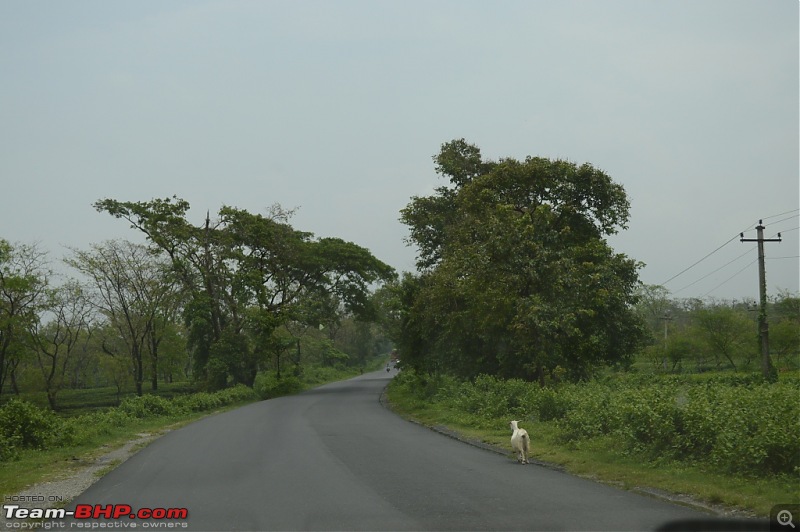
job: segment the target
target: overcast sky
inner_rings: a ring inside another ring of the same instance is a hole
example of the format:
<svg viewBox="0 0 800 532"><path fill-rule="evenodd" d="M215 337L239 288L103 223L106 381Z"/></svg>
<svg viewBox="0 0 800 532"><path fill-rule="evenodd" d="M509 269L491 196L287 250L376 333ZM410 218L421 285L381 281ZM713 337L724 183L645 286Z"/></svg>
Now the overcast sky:
<svg viewBox="0 0 800 532"><path fill-rule="evenodd" d="M797 0L709 1L463 1L82 1L58 2L3 0L0 11L0 238L19 243L38 243L57 260L67 254L66 246L82 248L112 238L141 239L126 223L95 211L90 205L101 197L136 202L176 195L191 203L194 223L224 204L263 214L272 203L299 209L291 223L297 229L356 242L401 271L414 271L415 250L404 243L407 231L397 217L413 195L427 195L442 183L430 159L444 142L462 137L479 146L486 158L540 156L592 163L625 187L632 205L629 229L610 239L615 249L647 264L640 273L645 284L666 284L675 297L757 298L756 243L740 243L738 233L754 239L758 219L764 218L767 238L782 230L783 243L766 243L768 292L798 291L799 116ZM684 273L672 278L721 246L719 250Z"/></svg>

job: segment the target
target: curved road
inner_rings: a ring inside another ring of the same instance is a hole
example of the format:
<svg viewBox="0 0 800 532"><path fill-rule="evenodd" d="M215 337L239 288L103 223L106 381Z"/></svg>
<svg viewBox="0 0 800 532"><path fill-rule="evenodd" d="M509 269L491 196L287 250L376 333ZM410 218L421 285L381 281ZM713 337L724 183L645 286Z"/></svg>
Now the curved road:
<svg viewBox="0 0 800 532"><path fill-rule="evenodd" d="M161 437L94 484L70 505L128 505L132 508L187 508L189 518L168 523L192 530L653 530L672 520L710 517L694 510L614 488L535 465L521 466L510 458L469 446L402 419L379 404L379 397L391 375L382 371L315 389L299 395L260 402L201 420ZM116 529L168 524L122 518L110 524Z"/></svg>

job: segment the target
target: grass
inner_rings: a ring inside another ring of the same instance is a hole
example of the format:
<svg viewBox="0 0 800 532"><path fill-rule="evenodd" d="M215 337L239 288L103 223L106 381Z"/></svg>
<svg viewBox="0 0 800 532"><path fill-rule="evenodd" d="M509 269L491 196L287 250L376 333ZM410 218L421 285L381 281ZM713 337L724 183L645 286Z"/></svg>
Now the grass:
<svg viewBox="0 0 800 532"><path fill-rule="evenodd" d="M620 445L612 436L604 436L568 445L559 442L558 431L553 422L526 421L523 425L532 436L532 458L560 466L570 473L630 490L644 491L661 490L671 494L687 496L703 504L735 510L751 515L768 516L771 508L775 504L800 502L800 478L784 475L768 478L752 478L723 474L702 464L689 464L677 461L653 460L637 455L619 453ZM432 401L427 401L399 386L389 385L388 398L393 409L399 414L428 426L445 426L460 433L465 437L506 448L511 458L510 435L506 420L489 421Z"/></svg>

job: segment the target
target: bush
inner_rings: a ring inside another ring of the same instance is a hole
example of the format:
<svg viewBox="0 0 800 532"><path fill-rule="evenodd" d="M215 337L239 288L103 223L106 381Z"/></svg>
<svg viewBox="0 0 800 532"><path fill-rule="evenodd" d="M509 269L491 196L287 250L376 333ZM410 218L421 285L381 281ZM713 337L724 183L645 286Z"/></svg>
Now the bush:
<svg viewBox="0 0 800 532"><path fill-rule="evenodd" d="M696 456L702 452L708 452L708 460L725 471L750 474L798 473L800 469L800 442L797 437L800 432L800 395L796 387L788 384L762 385L745 390L738 387L724 388L709 387L698 391L695 396L698 406L692 405L686 424L686 448Z"/></svg>
<svg viewBox="0 0 800 532"><path fill-rule="evenodd" d="M127 398L116 408L87 414L63 420L52 412L14 398L0 408L0 462L16 459L22 449L43 449L68 445L84 444L97 435L108 435L141 419L182 415L191 412L201 412L257 398L255 392L246 386L240 385L213 393L203 392L176 397L172 401L156 395Z"/></svg>
<svg viewBox="0 0 800 532"><path fill-rule="evenodd" d="M674 454L674 447L678 444L677 421L680 417L675 398L676 394L674 389L669 386L652 386L644 388L624 389L620 392L615 405L621 422L616 432L622 436L628 449L638 452L646 452L652 455L670 456Z"/></svg>
<svg viewBox="0 0 800 532"><path fill-rule="evenodd" d="M219 394L220 392L215 393L199 392L193 394L179 397L173 400L174 404L180 408L192 412L200 412L214 409L224 404Z"/></svg>
<svg viewBox="0 0 800 532"><path fill-rule="evenodd" d="M253 400L257 398L256 392L251 388L243 384L238 384L236 386L219 391L214 394L216 398L220 401L220 406L223 406L233 404L240 402Z"/></svg>
<svg viewBox="0 0 800 532"><path fill-rule="evenodd" d="M134 418L144 419L145 418L173 415L179 413L179 409L169 401L159 396L147 394L141 396L124 399L118 408L118 410Z"/></svg>
<svg viewBox="0 0 800 532"><path fill-rule="evenodd" d="M580 384L566 384L551 388L540 388L538 384L514 380L505 381L491 376L480 376L472 382L445 377L430 378L403 371L390 385L409 391L421 402L439 404L471 417L473 423L505 426L509 419L537 419L542 423L554 423L561 441L573 443L598 437L608 437L620 452L640 454L649 459L672 459L690 462L703 462L727 473L761 476L781 474L798 475L800 469L800 380L787 379L775 384L766 384L760 375L670 376L647 375L621 376Z"/></svg>
<svg viewBox="0 0 800 532"><path fill-rule="evenodd" d="M303 386L299 379L292 375L283 375L279 380L276 373L271 371L270 372L260 373L256 377L253 388L256 394L262 399L268 399L297 393L303 390Z"/></svg>
<svg viewBox="0 0 800 532"><path fill-rule="evenodd" d="M0 433L0 462L11 461L16 460L19 455L19 450L14 441L8 438L4 435Z"/></svg>
<svg viewBox="0 0 800 532"><path fill-rule="evenodd" d="M602 384L595 383L585 385L579 394L574 394L573 404L571 408L561 408L562 414L560 418L556 418L562 440L569 442L577 441L611 433L619 428L621 421L619 414L612 402L612 393L610 388Z"/></svg>
<svg viewBox="0 0 800 532"><path fill-rule="evenodd" d="M543 388L536 397L535 410L538 415L538 421L550 421L562 419L574 408L574 401L569 387L564 386L558 389Z"/></svg>
<svg viewBox="0 0 800 532"><path fill-rule="evenodd" d="M39 408L27 402L14 398L0 408L0 457L14 457L18 449L44 449L58 445L69 440L71 436L69 429L57 416L50 411Z"/></svg>

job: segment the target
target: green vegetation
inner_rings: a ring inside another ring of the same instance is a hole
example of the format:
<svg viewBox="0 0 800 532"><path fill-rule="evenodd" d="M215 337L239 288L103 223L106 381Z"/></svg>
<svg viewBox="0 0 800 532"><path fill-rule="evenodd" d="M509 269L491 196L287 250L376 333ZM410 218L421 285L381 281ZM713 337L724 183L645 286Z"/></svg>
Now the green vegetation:
<svg viewBox="0 0 800 532"><path fill-rule="evenodd" d="M623 187L592 165L539 158L484 160L479 148L461 139L445 143L434 159L437 172L449 182L427 197L414 197L400 215L419 251L416 275L409 274L382 289L391 336L397 346L404 371L390 386L389 398L399 411L433 425L450 425L465 434L508 446L508 420L518 419L533 436L534 456L565 465L572 471L628 486L648 486L695 495L707 501L747 507L765 515L775 503L795 501L800 497L800 297L785 292L771 298L766 309L770 330L770 354L762 361L752 301L674 300L664 287L642 285L638 278L639 262L612 251L605 238L628 224L629 203Z"/></svg>
<svg viewBox="0 0 800 532"><path fill-rule="evenodd" d="M158 395L128 393L119 406L80 411L76 409L68 416L55 414L45 406L37 406L31 401L12 398L0 407L0 493L8 494L17 492L28 485L62 474L92 458L105 449L119 445L143 432L156 433L190 422L206 415L261 399L294 393L326 383L349 378L360 373L359 369L334 368L314 368L301 376L274 380L274 375L264 375L264 381L280 383L273 387L258 386L254 389L241 385L214 392L179 393L184 387L173 386L171 390L161 390ZM84 402L98 404L115 404L116 396L115 389L82 390L81 396ZM382 367L387 359L383 356L372 358L364 370L372 371Z"/></svg>
<svg viewBox="0 0 800 532"><path fill-rule="evenodd" d="M543 382L558 366L570 378L586 378L597 365L624 363L634 355L643 335L642 325L632 310L640 265L625 255L614 253L604 238L627 225L629 204L624 188L594 166L528 156L523 162L509 158L493 161L482 160L480 150L462 139L444 144L435 159L437 170L452 186L438 188L433 196L414 199L402 212L402 219L410 228L411 240L419 246L418 276L406 276L397 291L403 309L397 346L402 360L410 367L427 372L444 371L470 379L482 373Z"/></svg>
<svg viewBox="0 0 800 532"><path fill-rule="evenodd" d="M390 348L375 322L379 314L372 290L395 277L394 270L374 257L368 250L337 238L316 238L289 225L290 214L275 206L268 215L256 215L230 207L221 207L217 219L195 227L185 218L190 204L177 198L136 203L101 200L94 207L129 222L147 237L147 245L115 240L93 245L87 250L74 249L64 260L80 277L58 284L47 255L34 245L12 244L0 238L0 397L42 391L52 410L60 410L65 392L75 389L116 386L119 399L131 385L139 396L166 383L189 381L208 392L239 384L252 387L259 371L274 371L277 378L315 366L361 368L369 358Z"/></svg>
<svg viewBox="0 0 800 532"><path fill-rule="evenodd" d="M785 376L779 384L766 384L760 375L705 375L701 376L613 375L579 385L567 383L544 388L534 383L483 376L467 382L444 376L432 378L404 371L390 384L388 397L398 411L431 425L446 424L471 436L508 447L508 421L516 418L533 436L533 456L542 460L565 465L571 471L630 487L655 487L678 493L691 494L710 503L733 505L766 515L773 504L800 500L800 375Z"/></svg>
<svg viewBox="0 0 800 532"><path fill-rule="evenodd" d="M520 419L533 436L534 456L621 485L659 487L766 513L771 504L798 500L800 412L800 298L787 292L772 296L767 307L770 353L762 361L751 301L675 300L664 287L641 285L638 261L613 251L606 238L627 226L630 207L624 188L595 166L542 158L484 160L479 148L462 139L444 143L434 159L436 171L449 182L429 197L414 197L400 214L418 251L416 274L397 274L363 247L337 238L319 238L290 226L291 213L275 205L263 216L225 205L198 226L188 221L189 203L177 197L142 202L96 201L95 209L125 221L146 238L146 245L117 241L94 244L63 259L80 276L55 286L47 255L34 246L0 241L0 483L5 494L98 449L244 401L276 397L368 370L376 355L396 347L404 372L389 388L396 409L432 424L449 424L468 434L506 445L509 419ZM754 375L760 365L768 369L769 379Z"/></svg>

